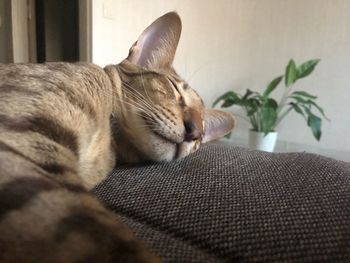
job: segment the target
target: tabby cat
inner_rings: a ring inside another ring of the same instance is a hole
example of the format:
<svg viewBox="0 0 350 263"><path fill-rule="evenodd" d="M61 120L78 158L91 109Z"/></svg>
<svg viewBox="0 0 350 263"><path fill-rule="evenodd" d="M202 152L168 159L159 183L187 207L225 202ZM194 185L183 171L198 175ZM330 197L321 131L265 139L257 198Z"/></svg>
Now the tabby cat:
<svg viewBox="0 0 350 263"><path fill-rule="evenodd" d="M204 108L203 102L196 92L176 74L172 64L181 32L181 19L173 11L159 18L148 27L130 49L128 57L118 65L109 65L103 69L91 63L0 64L0 262L160 262L143 244L133 236L130 230L119 221L115 214L105 208L88 190L105 178L117 163L151 161L161 162L180 159L197 150L200 144L220 137L232 130L235 121L231 114Z"/></svg>

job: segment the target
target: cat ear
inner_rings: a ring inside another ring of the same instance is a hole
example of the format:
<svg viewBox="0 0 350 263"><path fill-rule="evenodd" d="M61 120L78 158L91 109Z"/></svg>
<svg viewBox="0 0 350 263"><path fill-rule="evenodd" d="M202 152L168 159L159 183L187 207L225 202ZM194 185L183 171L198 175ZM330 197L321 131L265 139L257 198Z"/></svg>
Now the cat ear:
<svg viewBox="0 0 350 263"><path fill-rule="evenodd" d="M159 69L169 68L172 64L181 33L182 26L180 18L176 12L169 12L156 20L149 26L144 31L129 51L128 60L134 64L144 67Z"/></svg>
<svg viewBox="0 0 350 263"><path fill-rule="evenodd" d="M205 111L204 118L205 130L202 142L203 143L218 139L229 133L234 127L235 125L235 119L231 113L226 112L214 109L206 109Z"/></svg>

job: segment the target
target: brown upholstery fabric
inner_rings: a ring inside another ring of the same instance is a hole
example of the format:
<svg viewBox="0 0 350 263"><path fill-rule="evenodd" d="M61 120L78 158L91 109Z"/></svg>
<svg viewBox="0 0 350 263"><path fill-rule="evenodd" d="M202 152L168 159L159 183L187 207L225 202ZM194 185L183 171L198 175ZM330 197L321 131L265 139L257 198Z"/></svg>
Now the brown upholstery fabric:
<svg viewBox="0 0 350 263"><path fill-rule="evenodd" d="M180 161L161 164L150 164L136 167L128 166L118 168L101 184L95 189L95 193L111 209L121 215L123 221L167 262L334 262L350 262L350 164L317 155L302 153L277 154L254 151L225 145L212 144L203 147L200 151Z"/></svg>

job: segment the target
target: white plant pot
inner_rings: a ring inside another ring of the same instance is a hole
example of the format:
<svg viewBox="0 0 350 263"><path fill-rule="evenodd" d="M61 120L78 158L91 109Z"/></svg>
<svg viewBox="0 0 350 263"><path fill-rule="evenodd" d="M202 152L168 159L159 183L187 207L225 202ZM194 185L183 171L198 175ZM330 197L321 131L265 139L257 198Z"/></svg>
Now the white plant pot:
<svg viewBox="0 0 350 263"><path fill-rule="evenodd" d="M273 152L276 144L278 133L276 132L269 132L265 137L265 133L261 132L251 131L249 131L249 142L250 148L268 152Z"/></svg>

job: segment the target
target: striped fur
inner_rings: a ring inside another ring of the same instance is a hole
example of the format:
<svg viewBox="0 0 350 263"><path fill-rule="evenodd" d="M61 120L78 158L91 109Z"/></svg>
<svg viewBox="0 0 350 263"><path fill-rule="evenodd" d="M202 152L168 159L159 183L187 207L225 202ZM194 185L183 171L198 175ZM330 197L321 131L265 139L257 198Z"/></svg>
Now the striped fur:
<svg viewBox="0 0 350 263"><path fill-rule="evenodd" d="M179 77L171 66L179 37L182 23L176 13L169 13L155 21L150 27L157 25L163 38L155 40L156 54L135 54L144 50L137 48L138 42L132 47L128 58L118 65L110 65L103 69L93 64L83 63L9 64L0 67L0 262L160 262L157 258L146 249L118 219L116 215L106 209L89 191L109 173L117 163L151 160L156 161L169 161L185 157L198 148L206 132L210 130L208 115L198 94ZM233 117L222 112L230 124L221 133L226 133L233 128ZM149 55L150 65L142 65L135 59ZM154 31L147 28L143 34ZM167 36L172 36L166 41Z"/></svg>

